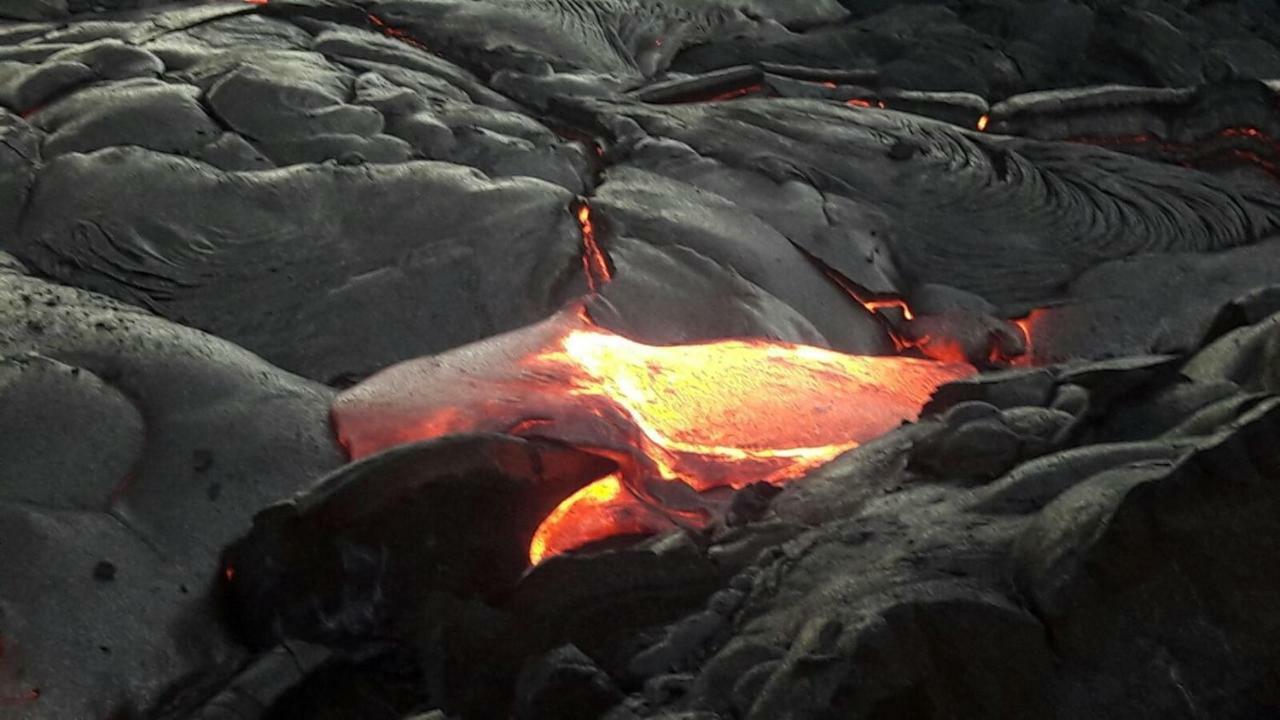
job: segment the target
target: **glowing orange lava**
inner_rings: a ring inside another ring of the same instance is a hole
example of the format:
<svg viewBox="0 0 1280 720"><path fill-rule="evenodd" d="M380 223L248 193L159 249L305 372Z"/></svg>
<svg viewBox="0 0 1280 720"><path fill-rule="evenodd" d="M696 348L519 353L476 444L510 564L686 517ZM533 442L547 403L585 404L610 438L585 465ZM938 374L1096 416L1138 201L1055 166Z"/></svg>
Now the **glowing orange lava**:
<svg viewBox="0 0 1280 720"><path fill-rule="evenodd" d="M415 38L407 31L401 28L393 27L380 17L369 12L366 16L367 21L386 36L400 41L422 50L427 50L425 44Z"/></svg>
<svg viewBox="0 0 1280 720"><path fill-rule="evenodd" d="M987 114L983 114L977 119L976 127L978 131L985 131L989 123L989 117Z"/></svg>
<svg viewBox="0 0 1280 720"><path fill-rule="evenodd" d="M610 401L640 432L641 449L664 479L681 479L700 490L722 485L737 487L756 482L792 479L913 416L932 391L938 366L900 358L849 356L820 348L741 340L672 347L647 346L597 329L574 329L565 336L561 347L536 356L539 363L563 366L572 375L571 394ZM856 396L860 402L844 402Z"/></svg>
<svg viewBox="0 0 1280 720"><path fill-rule="evenodd" d="M972 374L972 367L896 357L851 356L820 348L754 339L671 346L645 345L594 326L581 308L573 308L534 325L435 356L401 363L340 394L332 413L340 441L356 459L395 445L462 432L507 432L551 438L619 460L623 492L607 502L660 506L661 485L675 480L697 491L791 480L912 418L939 384ZM571 525L580 528L599 521L600 515L576 508ZM606 502L591 493L569 507L589 508ZM543 555L579 542L544 541ZM621 520L606 522L611 534L631 532ZM577 531L560 522L562 536L572 539Z"/></svg>
<svg viewBox="0 0 1280 720"><path fill-rule="evenodd" d="M876 312L882 309L896 308L900 310L906 320L910 320L914 319L914 315L906 301L901 299L893 298L887 299L858 299L858 302L871 312Z"/></svg>
<svg viewBox="0 0 1280 720"><path fill-rule="evenodd" d="M606 256L598 244L595 235L594 227L591 220L590 207L585 202L577 206L575 214L580 226L583 239L583 252L582 259L588 287L591 292L596 292L613 278Z"/></svg>
<svg viewBox="0 0 1280 720"><path fill-rule="evenodd" d="M887 107L885 101L875 101L859 98L855 98L845 101L845 104L851 107L864 108L868 108L877 107L884 110Z"/></svg>
<svg viewBox="0 0 1280 720"><path fill-rule="evenodd" d="M615 472L584 487L566 499L542 521L535 533L529 547L529 562L536 565L544 559L611 537L630 534L651 534L673 528L674 524L664 516L639 500L624 488L620 473Z"/></svg>

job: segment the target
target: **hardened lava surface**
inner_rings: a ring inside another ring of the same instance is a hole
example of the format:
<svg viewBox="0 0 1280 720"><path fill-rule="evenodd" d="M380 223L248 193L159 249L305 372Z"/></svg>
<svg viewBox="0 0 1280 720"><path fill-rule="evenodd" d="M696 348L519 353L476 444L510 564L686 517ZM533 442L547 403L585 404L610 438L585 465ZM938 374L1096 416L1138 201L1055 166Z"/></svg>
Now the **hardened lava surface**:
<svg viewBox="0 0 1280 720"><path fill-rule="evenodd" d="M0 716L36 720L453 720L1172 719L1256 720L1280 715L1280 13L1273 2L712 0L0 0Z"/></svg>

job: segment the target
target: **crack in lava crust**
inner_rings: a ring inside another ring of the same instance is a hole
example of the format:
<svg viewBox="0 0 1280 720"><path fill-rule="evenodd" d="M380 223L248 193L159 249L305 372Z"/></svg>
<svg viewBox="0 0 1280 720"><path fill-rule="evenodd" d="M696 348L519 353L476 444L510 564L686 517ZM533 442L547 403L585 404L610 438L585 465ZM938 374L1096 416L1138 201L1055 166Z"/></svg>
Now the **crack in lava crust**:
<svg viewBox="0 0 1280 720"><path fill-rule="evenodd" d="M617 494L598 488L581 496L619 516L615 523L593 520L581 509L553 513L562 527L542 533L542 550L530 553L534 560L613 534L653 531L677 522L697 524L701 509L697 494L723 487L740 488L756 482L785 483L916 416L937 385L972 374L972 367L897 357L852 356L821 348L750 339L671 346L644 345L593 325L581 306L570 308L542 322L438 355L399 363L338 396L332 416L340 440L354 460L396 445L463 432L498 432L550 438L614 459L620 467Z"/></svg>

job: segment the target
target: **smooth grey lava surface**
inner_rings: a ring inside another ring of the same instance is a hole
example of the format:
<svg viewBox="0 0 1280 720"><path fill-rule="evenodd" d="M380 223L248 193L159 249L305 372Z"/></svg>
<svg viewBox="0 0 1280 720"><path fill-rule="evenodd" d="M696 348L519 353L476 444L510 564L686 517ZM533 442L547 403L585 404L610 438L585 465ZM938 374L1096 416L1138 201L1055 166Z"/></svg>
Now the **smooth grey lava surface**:
<svg viewBox="0 0 1280 720"><path fill-rule="evenodd" d="M208 0L0 0L0 717L27 720L1083 720L1263 720L1280 716L1280 7L1271 0L866 0ZM983 372L939 388L919 418L789 484L718 491L707 528L617 538L528 567L524 556L535 527L561 500L610 467L602 457L534 435L464 434L398 447L351 463L329 417L338 394L388 366L520 329L582 299L595 324L652 345L747 337L802 343L857 354L965 360Z"/></svg>

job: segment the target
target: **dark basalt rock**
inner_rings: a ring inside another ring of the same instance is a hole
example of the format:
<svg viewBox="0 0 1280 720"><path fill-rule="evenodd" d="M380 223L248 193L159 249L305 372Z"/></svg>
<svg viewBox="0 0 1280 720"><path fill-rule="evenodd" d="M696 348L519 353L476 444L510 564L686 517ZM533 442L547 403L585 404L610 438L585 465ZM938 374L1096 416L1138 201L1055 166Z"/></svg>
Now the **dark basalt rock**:
<svg viewBox="0 0 1280 720"><path fill-rule="evenodd" d="M0 104L16 112L29 112L74 89L98 81L122 80L157 76L164 68L163 64L153 53L113 38L106 38L81 45L71 45L50 55L38 64L28 64L14 61L5 61L6 71L0 85Z"/></svg>
<svg viewBox="0 0 1280 720"><path fill-rule="evenodd" d="M488 597L509 590L527 567L527 549L537 526L564 498L610 469L610 461L567 448L498 435L454 436L389 450L344 468L293 501L263 510L255 519L253 532L230 547L224 559L235 623L247 641L259 646L287 638L342 643L385 632L389 626L409 622L417 607L433 593ZM480 517L490 530L476 532Z"/></svg>
<svg viewBox="0 0 1280 720"><path fill-rule="evenodd" d="M1280 709L1276 565L1280 350L1280 193L1280 18L1270 2L873 2L269 0L266 4L191 0L0 0L0 578L0 713L34 720L154 717L163 720L697 718L1212 718L1253 720ZM553 506L611 466L598 457L544 441L468 435L392 450L348 466L330 433L331 390L391 364L539 321L582 295L593 322L642 341L671 345L733 336L968 361L993 371L941 387L920 418L781 488L764 484L716 494L705 530L612 538L527 568L528 537ZM580 207L603 256L586 258Z"/></svg>
<svg viewBox="0 0 1280 720"><path fill-rule="evenodd" d="M534 568L511 593L503 604L513 618L500 643L517 657L531 657L570 641L614 677L628 677L635 654L674 642L670 633L660 627L704 606L719 584L727 579L724 568L709 560L697 543L686 534L678 533L616 548L604 547L601 552L554 557ZM674 643L688 649L687 639L676 637ZM487 654L478 647L473 655L479 659ZM614 572L624 566L626 572Z"/></svg>
<svg viewBox="0 0 1280 720"><path fill-rule="evenodd" d="M1242 415L1238 421L1162 473L1143 478L1140 474L1095 480L1061 497L1020 537L1013 553L1019 562L1016 579L1052 636L1061 671L1059 716L1106 715L1131 688L1146 687L1145 717L1191 717L1204 711L1221 717L1253 717L1277 707L1277 660L1270 635L1280 624L1259 600L1271 592L1243 579L1275 571L1271 549L1276 544L1275 508L1277 404L1274 397ZM1209 637L1232 648L1224 657L1198 649ZM1171 553L1178 562L1164 561Z"/></svg>
<svg viewBox="0 0 1280 720"><path fill-rule="evenodd" d="M572 645L567 645L550 652L526 666L517 685L516 694L519 699L513 715L517 718L540 718L554 715L569 720L593 720L622 700L622 694L607 674L596 666L592 660Z"/></svg>
<svg viewBox="0 0 1280 720"><path fill-rule="evenodd" d="M174 85L154 80L138 80L90 88L50 105L31 116L31 123L48 134L41 148L46 160L71 152L88 152L113 145L135 145L163 152L182 155L196 154L220 134L218 126L201 108L198 89L188 86Z"/></svg>
<svg viewBox="0 0 1280 720"><path fill-rule="evenodd" d="M615 75L638 81L663 71L680 49L721 33L729 33L755 27L777 29L779 22L800 26L840 19L846 12L833 0L811 0L784 7L772 3L752 2L745 5L711 0L676 7L646 0L615 0L596 4L589 13L570 3L547 2L517 7L500 2L449 2L429 4L378 1L366 5L367 10L389 26L403 30L426 46L466 58L492 72L500 69L578 71Z"/></svg>
<svg viewBox="0 0 1280 720"><path fill-rule="evenodd" d="M46 165L17 240L6 245L40 271L124 299L241 343L279 365L318 380L370 372L399 360L436 351L541 319L581 288L580 239L568 206L572 197L557 187L530 179L492 180L463 167L425 162L363 167L303 166L267 173L225 173L197 163L137 149L124 148L59 158ZM250 307L225 305L227 296L253 298ZM422 234L426 227L448 228L448 233Z"/></svg>
<svg viewBox="0 0 1280 720"><path fill-rule="evenodd" d="M1152 353L1185 353L1195 348L1210 329L1220 306L1252 289L1271 284L1271 269L1280 261L1280 242L1271 239L1260 244L1213 253L1181 253L1140 256L1098 265L1082 274L1067 288L1065 302L1042 312L1034 321L1032 355L1036 363L1060 362L1080 355L1078 348L1087 346L1094 357ZM1168 298L1157 306L1143 300L1152 297ZM1194 293L1183 292L1187 288L1196 288Z"/></svg>
<svg viewBox="0 0 1280 720"><path fill-rule="evenodd" d="M29 709L43 717L95 716L134 712L163 703L186 708L235 671L245 657L220 624L211 593L218 555L225 543L243 531L257 507L292 492L341 461L325 427L330 391L277 370L230 343L181 327L106 298L27 277L12 263L0 276L0 452L5 470L0 488L0 561L6 581L0 590L5 658L0 667L0 694L8 700L38 689L39 701ZM106 583L103 563L115 568Z"/></svg>
<svg viewBox="0 0 1280 720"><path fill-rule="evenodd" d="M592 207L598 214L604 234L598 239L603 250L610 252L610 232L640 239L658 248L686 249L718 262L723 268L779 300L815 326L827 346L849 353L884 354L893 348L879 323L837 286L825 279L821 270L773 228L725 199L660 175L630 168L608 171L593 196ZM631 273L625 266L617 273L624 278Z"/></svg>
<svg viewBox="0 0 1280 720"><path fill-rule="evenodd" d="M282 702L287 702L289 693L308 678L323 671L326 663L334 653L322 646L290 641L259 655L228 682L226 688L204 702L194 714L187 716L192 720L257 720L264 717L264 709L277 707ZM181 715L169 714L174 718Z"/></svg>
<svg viewBox="0 0 1280 720"><path fill-rule="evenodd" d="M1274 489L1280 466L1272 441L1280 407L1273 396L1247 406L1200 438L1072 449L1026 462L992 484L973 489L913 477L899 458L936 457L927 443L893 441L928 428L893 434L825 467L814 480L789 487L772 503L779 519L805 517L790 541L754 560L744 604L731 614L733 629L712 645L678 699L636 693L614 717L671 717L698 711L747 717L808 717L817 712L864 718L979 716L994 712L1009 717L1113 717L1137 688L1150 688L1136 712L1141 717L1195 717L1203 711L1222 717L1255 717L1280 703L1276 680L1270 590L1224 591L1274 572ZM996 408L956 405L948 415L959 428L990 423ZM815 515L812 511L839 497L864 498ZM670 631L695 622L701 615L690 614ZM1204 650L1226 645L1226 654Z"/></svg>
<svg viewBox="0 0 1280 720"><path fill-rule="evenodd" d="M9 237L15 233L22 211L29 199L31 187L34 183L37 163L40 159L40 134L21 118L0 109L0 193L10 201L0 205L0 236Z"/></svg>
<svg viewBox="0 0 1280 720"><path fill-rule="evenodd" d="M887 111L850 109L821 103L775 99L658 108L600 103L595 110L620 128L640 125L625 140L636 143L635 135L671 138L732 169L750 171L776 182L800 178L824 195L840 196L866 208L861 215L882 217L890 229L882 239L899 271L912 283L946 283L998 303L1043 302L1060 295L1063 286L1093 265L1138 254L1220 250L1256 242L1273 232L1277 208L1272 189L1243 185L1086 147L1015 140L996 140ZM856 282L864 273L856 244L830 260L832 251L812 253ZM890 159L887 148L902 139L918 139L926 150L907 161ZM1216 215L1203 224L1189 216L1176 220L1193 206ZM755 199L746 191L726 197L751 212ZM997 146L1003 151L998 164L990 154ZM649 168L677 176L668 167ZM953 212L964 213L960 223Z"/></svg>
<svg viewBox="0 0 1280 720"><path fill-rule="evenodd" d="M64 17L68 14L67 0L4 0L0 5L0 18L22 20L44 20Z"/></svg>
<svg viewBox="0 0 1280 720"><path fill-rule="evenodd" d="M732 270L686 246L656 246L602 229L617 277L586 305L593 322L615 332L653 344L678 344L722 337L762 337L817 346L828 346L829 341L804 315ZM877 349L886 347L883 331L876 327L871 336L860 343ZM681 319L677 324L669 320L679 312Z"/></svg>

